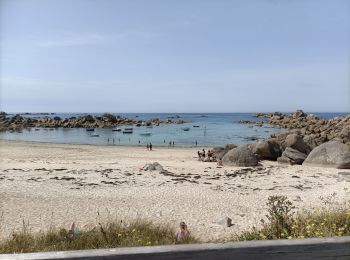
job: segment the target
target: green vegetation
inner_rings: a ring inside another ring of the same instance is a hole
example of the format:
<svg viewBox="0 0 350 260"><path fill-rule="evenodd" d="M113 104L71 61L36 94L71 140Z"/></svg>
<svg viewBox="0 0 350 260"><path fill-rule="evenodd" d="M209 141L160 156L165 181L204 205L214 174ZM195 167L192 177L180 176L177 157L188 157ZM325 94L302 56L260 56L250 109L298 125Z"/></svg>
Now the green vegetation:
<svg viewBox="0 0 350 260"><path fill-rule="evenodd" d="M174 229L166 225L156 225L150 222L138 220L128 224L121 222L109 222L105 224L101 224L89 230L79 230L72 226L70 230L64 229L51 229L45 232L41 232L34 234L29 231L24 222L22 232L13 233L11 237L0 240L0 253L17 253L47 251L75 250L86 249L108 248L138 246L148 246L174 244L176 240ZM296 212L292 202L288 200L286 196L270 196L267 203L268 209L268 213L265 220L261 220L261 228L254 227L250 230L234 236L233 241L252 240L260 240L283 239L340 236L350 236L350 201L340 205L335 203L334 196L323 200L324 206L315 209ZM195 238L191 236L181 243L195 243L200 242Z"/></svg>
<svg viewBox="0 0 350 260"><path fill-rule="evenodd" d="M53 229L35 234L30 233L24 223L22 232L14 233L10 238L0 241L0 253L19 253L45 251L79 250L84 249L111 248L119 247L142 246L146 246L174 244L176 240L174 230L168 226L161 226L155 225L149 222L141 221L136 221L127 225L120 222L111 222L104 225L100 224L96 227L90 230L78 230L74 228L70 230L64 229ZM190 237L180 243L193 243L197 242L196 238Z"/></svg>
<svg viewBox="0 0 350 260"><path fill-rule="evenodd" d="M300 212L294 212L294 205L284 196L271 196L268 200L268 214L266 215L267 221L261 220L261 228L254 227L250 230L242 233L233 237L233 241L252 240L290 239L297 238L327 237L340 236L350 236L350 209L349 202L347 202L342 205L337 205L334 200L334 196L324 200L324 206L310 210L304 210Z"/></svg>

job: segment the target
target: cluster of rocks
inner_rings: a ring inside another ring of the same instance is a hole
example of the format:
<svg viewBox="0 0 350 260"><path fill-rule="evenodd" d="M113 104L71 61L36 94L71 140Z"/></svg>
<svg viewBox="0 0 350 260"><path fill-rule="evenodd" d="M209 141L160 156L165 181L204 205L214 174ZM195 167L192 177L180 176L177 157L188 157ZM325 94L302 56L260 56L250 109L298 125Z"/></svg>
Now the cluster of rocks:
<svg viewBox="0 0 350 260"><path fill-rule="evenodd" d="M263 127L262 126L264 125L264 121L256 121L256 122L248 120L240 120L239 123L242 124L255 124L255 126Z"/></svg>
<svg viewBox="0 0 350 260"><path fill-rule="evenodd" d="M350 169L350 151L349 146L339 141L328 141L312 149L305 142L302 137L296 134L288 134L283 142L273 138L261 141L258 141L252 144L244 144L230 150L223 148L215 148L213 149L215 157L222 161L223 165L230 166L240 166L242 167L255 166L259 165L259 160L272 160L293 165L298 164L320 166L333 167L341 169Z"/></svg>
<svg viewBox="0 0 350 260"><path fill-rule="evenodd" d="M99 116L86 115L77 117L65 118L61 118L57 116L53 117L49 117L47 116L39 118L24 117L18 114L13 116L7 116L7 114L3 112L0 112L0 131L19 131L26 128L60 128L110 128L122 125L148 126L155 125L157 126L161 124L182 124L186 122L178 117L171 118L167 118L163 120L157 118L144 121L145 120L141 120L119 117L121 116L116 116L110 113L104 113L103 115Z"/></svg>
<svg viewBox="0 0 350 260"><path fill-rule="evenodd" d="M222 160L223 165L236 166L257 166L260 160L276 160L281 163L325 166L339 168L350 168L350 115L341 116L329 119L322 119L312 114L308 115L301 110L298 110L288 115L277 112L270 114L259 113L252 116L257 117L268 118L269 123L281 127L290 129L290 131L283 133L275 133L269 138L250 144L242 145L233 149L228 149L225 147L218 147L213 149L214 155L218 160Z"/></svg>
<svg viewBox="0 0 350 260"><path fill-rule="evenodd" d="M350 145L350 114L329 119L320 118L315 115L311 114L307 114L302 110L298 110L290 114L284 114L277 112L271 114L267 114L259 113L252 116L267 118L270 124L283 128L292 129L297 129L299 134L303 136L311 147L312 148L328 141L337 140L346 144Z"/></svg>

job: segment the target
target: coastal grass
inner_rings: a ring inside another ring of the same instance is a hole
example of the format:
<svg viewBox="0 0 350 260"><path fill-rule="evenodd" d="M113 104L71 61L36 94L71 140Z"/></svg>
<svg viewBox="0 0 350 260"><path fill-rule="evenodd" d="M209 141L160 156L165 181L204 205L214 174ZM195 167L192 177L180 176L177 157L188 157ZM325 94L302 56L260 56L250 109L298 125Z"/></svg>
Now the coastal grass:
<svg viewBox="0 0 350 260"><path fill-rule="evenodd" d="M78 250L87 249L112 248L121 247L144 246L150 246L174 244L176 240L175 234L175 230L168 225L156 225L147 221L137 220L131 223L127 224L117 221L104 224L100 223L92 229L86 230L79 230L74 228L69 230L65 229L56 229L52 228L44 232L34 233L30 232L24 223L21 231L14 233L9 238L0 240L0 254L9 253L19 253L53 251ZM186 239L181 241L181 243L195 243L199 241L195 238L191 236Z"/></svg>
<svg viewBox="0 0 350 260"><path fill-rule="evenodd" d="M249 230L234 236L232 241L257 240L289 239L302 238L316 238L342 236L350 236L350 205L349 201L340 204L336 203L333 195L328 198L322 199L325 204L317 208L295 212L293 204L284 196L270 196L267 203L268 213L266 216L266 220L261 219L261 227L258 228L254 226Z"/></svg>

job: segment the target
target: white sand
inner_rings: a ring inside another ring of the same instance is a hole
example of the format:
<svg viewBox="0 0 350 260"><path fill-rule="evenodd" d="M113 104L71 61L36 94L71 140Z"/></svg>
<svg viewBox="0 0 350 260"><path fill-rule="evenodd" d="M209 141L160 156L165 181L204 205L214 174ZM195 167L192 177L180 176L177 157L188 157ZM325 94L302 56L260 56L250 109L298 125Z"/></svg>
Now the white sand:
<svg viewBox="0 0 350 260"><path fill-rule="evenodd" d="M322 204L320 197L326 197L336 192L337 201L342 201L349 195L350 180L338 172L350 172L338 169L281 165L274 162L262 162L262 166L257 170L234 176L229 175L244 168L234 167L217 168L215 163L199 162L196 157L196 149L188 148L156 148L151 152L139 147L115 147L80 145L51 144L11 141L0 141L0 217L0 226L2 235L8 235L13 231L22 227L22 220L28 222L32 231L46 230L51 225L57 227L69 227L71 222L76 221L79 227L95 224L98 220L115 219L131 220L138 217L160 223L168 223L176 227L180 221L185 221L193 234L203 240L227 239L233 234L259 223L261 218L265 215L267 198L271 195L286 195L296 206L308 208ZM145 164L157 161L175 176L164 175L157 172L139 171ZM232 218L234 225L230 227L224 227L214 223L219 219L226 216ZM68 180L61 180L62 176L75 178Z"/></svg>

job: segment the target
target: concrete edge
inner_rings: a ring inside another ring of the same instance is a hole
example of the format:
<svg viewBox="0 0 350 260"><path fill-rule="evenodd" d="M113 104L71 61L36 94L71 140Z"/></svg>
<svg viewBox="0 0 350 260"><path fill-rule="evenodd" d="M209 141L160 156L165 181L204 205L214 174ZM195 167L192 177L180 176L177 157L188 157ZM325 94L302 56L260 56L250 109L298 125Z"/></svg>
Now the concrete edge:
<svg viewBox="0 0 350 260"><path fill-rule="evenodd" d="M231 242L219 244L210 243L200 244L173 245L157 246L135 247L103 249L78 250L70 251L39 252L35 253L11 254L0 254L0 260L5 260L21 259L25 260L42 259L63 259L67 258L72 259L76 258L76 259L88 257L109 256L120 256L146 254L177 253L181 252L184 253L188 252L207 251L218 250L239 249L273 247L292 246L314 246L312 245L325 246L328 244L349 244L350 249L350 236L345 237L320 238L298 239L292 239L256 241L251 241Z"/></svg>

